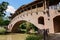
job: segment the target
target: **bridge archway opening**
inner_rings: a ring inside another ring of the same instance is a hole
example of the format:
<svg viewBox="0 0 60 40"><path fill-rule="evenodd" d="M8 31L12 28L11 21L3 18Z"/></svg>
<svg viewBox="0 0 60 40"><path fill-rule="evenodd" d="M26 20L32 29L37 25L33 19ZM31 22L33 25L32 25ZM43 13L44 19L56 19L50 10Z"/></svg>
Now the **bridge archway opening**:
<svg viewBox="0 0 60 40"><path fill-rule="evenodd" d="M23 20L21 21L17 21L19 22L15 23L12 29L12 32L17 32L21 33L22 31L20 30L24 29L22 30L26 29L30 32L34 31L37 32L38 30L38 28L33 24L29 22Z"/></svg>
<svg viewBox="0 0 60 40"><path fill-rule="evenodd" d="M54 31L55 33L59 33L60 31L60 16L56 16L53 20L54 27Z"/></svg>
<svg viewBox="0 0 60 40"><path fill-rule="evenodd" d="M38 20L38 24L40 24L44 25L44 17L39 17Z"/></svg>
<svg viewBox="0 0 60 40"><path fill-rule="evenodd" d="M12 29L11 32L19 32L20 30L19 29L19 25L25 22L27 21L25 21L21 20L23 21L19 21L14 24Z"/></svg>

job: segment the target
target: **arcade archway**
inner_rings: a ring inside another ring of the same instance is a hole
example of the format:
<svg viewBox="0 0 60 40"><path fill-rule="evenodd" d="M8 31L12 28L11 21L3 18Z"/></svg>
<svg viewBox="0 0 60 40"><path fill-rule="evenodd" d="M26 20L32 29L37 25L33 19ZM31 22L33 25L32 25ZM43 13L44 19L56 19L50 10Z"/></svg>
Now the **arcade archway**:
<svg viewBox="0 0 60 40"><path fill-rule="evenodd" d="M53 20L54 27L54 31L55 33L59 33L60 31L60 16L56 16Z"/></svg>

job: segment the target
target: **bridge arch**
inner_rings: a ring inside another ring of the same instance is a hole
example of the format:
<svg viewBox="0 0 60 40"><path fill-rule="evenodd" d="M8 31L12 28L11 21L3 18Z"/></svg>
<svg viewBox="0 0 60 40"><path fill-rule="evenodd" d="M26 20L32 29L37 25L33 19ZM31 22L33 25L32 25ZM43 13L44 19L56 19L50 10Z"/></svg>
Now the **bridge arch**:
<svg viewBox="0 0 60 40"><path fill-rule="evenodd" d="M26 13L23 13L18 15L14 18L13 18L11 22L8 26L8 30L11 32L13 30L11 29L16 30L12 28L16 27L14 26L19 24L16 23L22 22L21 23L25 21L29 22L36 26L36 27L40 29L44 29L45 28L43 24L45 23L41 24L38 23L38 18L40 21L39 17L42 18L41 21L43 20L43 22L45 17L43 16L47 16L42 13L44 12L38 12L38 15L35 14L37 13L32 13L32 15L30 14L29 13L27 17ZM21 16L21 15L25 15L26 16Z"/></svg>
<svg viewBox="0 0 60 40"><path fill-rule="evenodd" d="M32 24L38 28L38 29L40 28L36 25L38 24L35 24L35 23L23 20L19 20L21 21L17 21L12 27L11 32L17 32L20 24L22 24L24 22L28 22ZM43 25L40 25L41 28Z"/></svg>
<svg viewBox="0 0 60 40"><path fill-rule="evenodd" d="M59 33L60 31L60 15L59 15L55 17L54 16L53 21L54 31L55 33Z"/></svg>
<svg viewBox="0 0 60 40"><path fill-rule="evenodd" d="M17 21L13 26L11 30L11 32L17 32L20 24L21 24L26 21L22 20L21 21Z"/></svg>

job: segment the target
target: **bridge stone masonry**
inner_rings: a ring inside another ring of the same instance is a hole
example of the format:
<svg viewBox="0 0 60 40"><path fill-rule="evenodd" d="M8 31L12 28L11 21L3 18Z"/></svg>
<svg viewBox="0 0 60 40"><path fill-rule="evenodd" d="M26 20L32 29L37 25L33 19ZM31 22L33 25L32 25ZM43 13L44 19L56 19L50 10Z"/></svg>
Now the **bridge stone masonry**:
<svg viewBox="0 0 60 40"><path fill-rule="evenodd" d="M8 31L10 31L10 32L16 32L18 30L18 27L22 23L26 21L29 22L33 24L39 29L41 30L41 29L48 29L49 30L49 33L59 33L60 32L60 11L54 8L57 8L57 5L60 1L57 1L58 3L55 2L53 4L49 4L49 0L48 1L42 0L41 1L38 1L38 0L35 1L26 5L21 6L21 7L17 9L15 13L11 15L11 21L10 24L8 25ZM53 5L54 7L50 6ZM54 5L56 5L55 7ZM56 1L56 0L55 0ZM47 4L48 3L48 4ZM56 4L55 4L56 3Z"/></svg>

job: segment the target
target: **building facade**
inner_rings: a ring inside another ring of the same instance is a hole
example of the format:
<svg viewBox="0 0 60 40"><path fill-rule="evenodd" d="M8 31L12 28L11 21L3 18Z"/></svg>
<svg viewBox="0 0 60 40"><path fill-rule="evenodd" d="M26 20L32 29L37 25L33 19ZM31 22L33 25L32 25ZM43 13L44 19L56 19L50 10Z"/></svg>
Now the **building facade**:
<svg viewBox="0 0 60 40"><path fill-rule="evenodd" d="M60 31L60 8L59 10L60 6L60 2L59 4L60 0L52 0L54 1L50 0L37 0L35 1L30 3L22 6L16 10L14 14L11 15L11 21L9 25L8 26L8 30L12 32L14 32L18 30L19 23L20 25L21 23L26 21L31 23L35 25L37 28L41 30L42 29L48 29L49 31L49 33L59 33Z"/></svg>

